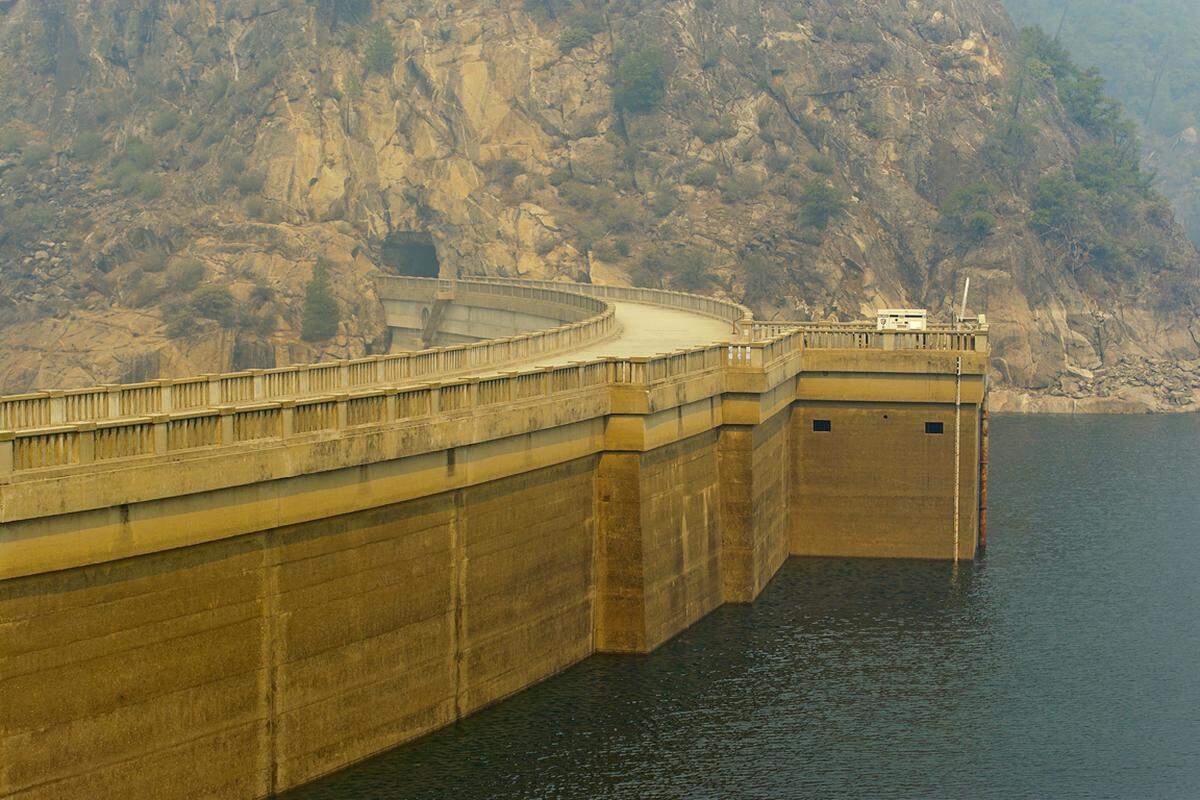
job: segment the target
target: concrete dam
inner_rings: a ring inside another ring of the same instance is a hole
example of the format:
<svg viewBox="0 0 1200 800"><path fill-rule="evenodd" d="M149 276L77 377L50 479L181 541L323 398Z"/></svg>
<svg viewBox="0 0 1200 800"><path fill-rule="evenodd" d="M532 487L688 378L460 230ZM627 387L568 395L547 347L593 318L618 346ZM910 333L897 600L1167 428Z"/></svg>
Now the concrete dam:
<svg viewBox="0 0 1200 800"><path fill-rule="evenodd" d="M894 332L869 323L755 322L743 307L709 298L660 290L482 278L456 281L379 276L378 288L393 335L392 353L353 360L0 398L0 796L18 798L257 798L286 790L453 722L596 653L648 653L724 603L752 603L790 554L970 560L982 545L986 519L988 327L981 321ZM402 351L408 341L439 345Z"/></svg>

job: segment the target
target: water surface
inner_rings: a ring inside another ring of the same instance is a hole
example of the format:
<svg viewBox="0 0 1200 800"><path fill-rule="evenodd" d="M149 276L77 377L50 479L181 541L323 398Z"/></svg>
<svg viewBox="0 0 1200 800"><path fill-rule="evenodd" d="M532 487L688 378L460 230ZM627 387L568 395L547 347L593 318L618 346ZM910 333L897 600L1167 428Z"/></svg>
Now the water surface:
<svg viewBox="0 0 1200 800"><path fill-rule="evenodd" d="M970 565L865 560L791 559L754 606L725 606L648 657L599 656L469 719L292 793L289 798L914 798L1197 798L1200 786L1200 418L1190 417L1001 417L992 419L991 544L984 558Z"/></svg>

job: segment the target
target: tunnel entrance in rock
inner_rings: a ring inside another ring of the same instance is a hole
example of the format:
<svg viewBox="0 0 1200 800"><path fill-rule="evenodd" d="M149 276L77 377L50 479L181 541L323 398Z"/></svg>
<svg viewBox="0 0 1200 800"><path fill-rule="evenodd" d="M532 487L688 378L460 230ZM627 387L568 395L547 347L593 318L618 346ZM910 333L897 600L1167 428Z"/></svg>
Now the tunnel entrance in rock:
<svg viewBox="0 0 1200 800"><path fill-rule="evenodd" d="M383 241L380 250L381 269L391 274L419 277L438 277L440 269L436 248L431 235L425 232L396 230L391 232Z"/></svg>

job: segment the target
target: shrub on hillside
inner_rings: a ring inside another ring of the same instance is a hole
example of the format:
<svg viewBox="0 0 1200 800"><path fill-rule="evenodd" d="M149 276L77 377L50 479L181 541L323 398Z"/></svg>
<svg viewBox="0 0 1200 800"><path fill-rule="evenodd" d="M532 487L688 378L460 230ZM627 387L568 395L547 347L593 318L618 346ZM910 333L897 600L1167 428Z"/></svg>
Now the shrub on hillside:
<svg viewBox="0 0 1200 800"><path fill-rule="evenodd" d="M261 192L265 184L266 174L264 170L252 170L243 172L237 176L235 182L239 192L244 196Z"/></svg>
<svg viewBox="0 0 1200 800"><path fill-rule="evenodd" d="M972 242L981 241L992 233L997 223L992 207L994 203L994 190L988 183L980 181L954 189L942 205L941 211L946 228Z"/></svg>
<svg viewBox="0 0 1200 800"><path fill-rule="evenodd" d="M24 133L15 128L7 128L0 132L0 152L16 152L22 149L26 141L26 137Z"/></svg>
<svg viewBox="0 0 1200 800"><path fill-rule="evenodd" d="M160 276L150 273L143 273L137 277L136 283L128 294L128 303L134 307L141 308L153 305L163 294L163 282Z"/></svg>
<svg viewBox="0 0 1200 800"><path fill-rule="evenodd" d="M752 253L741 260L743 279L743 296L745 301L753 305L777 301L786 285L788 277L787 268L783 262L770 258L760 253Z"/></svg>
<svg viewBox="0 0 1200 800"><path fill-rule="evenodd" d="M722 116L717 118L705 117L693 125L693 132L706 144L711 144L717 141L731 138L737 135L738 129L735 121L729 117Z"/></svg>
<svg viewBox="0 0 1200 800"><path fill-rule="evenodd" d="M756 173L750 170L736 172L724 179L721 183L722 200L727 203L746 203L758 198L762 192L762 182Z"/></svg>
<svg viewBox="0 0 1200 800"><path fill-rule="evenodd" d="M1035 142L1036 128L1030 124L1006 118L991 129L980 148L979 155L982 162L999 176L1010 179L1023 167L1030 163L1035 153Z"/></svg>
<svg viewBox="0 0 1200 800"><path fill-rule="evenodd" d="M184 301L177 301L167 304L163 309L163 319L167 336L174 339L183 338L192 334L198 329L196 311L190 304Z"/></svg>
<svg viewBox="0 0 1200 800"><path fill-rule="evenodd" d="M153 174L143 174L137 179L136 190L143 200L154 200L161 196L165 190L165 183L161 176Z"/></svg>
<svg viewBox="0 0 1200 800"><path fill-rule="evenodd" d="M157 162L157 155L155 149L149 144L136 137L132 137L126 143L119 161L128 162L141 171L149 170Z"/></svg>
<svg viewBox="0 0 1200 800"><path fill-rule="evenodd" d="M594 244L592 249L596 257L606 262L614 262L628 256L630 251L628 242L622 239L602 239Z"/></svg>
<svg viewBox="0 0 1200 800"><path fill-rule="evenodd" d="M847 201L840 191L825 181L814 179L806 183L799 195L800 218L806 224L820 230L824 230L832 219L844 212L847 206Z"/></svg>
<svg viewBox="0 0 1200 800"><path fill-rule="evenodd" d="M705 164L697 167L688 172L684 177L684 182L692 186L699 188L705 188L715 186L718 179L718 173L716 167L709 164Z"/></svg>
<svg viewBox="0 0 1200 800"><path fill-rule="evenodd" d="M371 12L371 0L310 0L316 8L318 17L335 29L339 23L355 23L367 18Z"/></svg>
<svg viewBox="0 0 1200 800"><path fill-rule="evenodd" d="M656 109L665 97L669 67L667 57L661 48L649 46L623 54L616 63L613 76L613 104L617 110L633 113L644 113Z"/></svg>
<svg viewBox="0 0 1200 800"><path fill-rule="evenodd" d="M224 286L206 286L196 290L193 294L190 301L197 314L203 317L217 322L224 327L230 327L235 319L236 306L230 291Z"/></svg>
<svg viewBox="0 0 1200 800"><path fill-rule="evenodd" d="M54 223L54 213L50 206L38 203L25 205L14 209L3 209L0 219L0 243L11 243L21 248L45 236L47 229Z"/></svg>
<svg viewBox="0 0 1200 800"><path fill-rule="evenodd" d="M525 166L518 160L511 157L503 157L492 161L488 165L489 171L496 183L507 189L511 189L516 178L525 172Z"/></svg>
<svg viewBox="0 0 1200 800"><path fill-rule="evenodd" d="M817 153L812 155L808 158L806 163L811 170L820 174L827 175L832 175L836 168L836 162L831 156L821 153Z"/></svg>
<svg viewBox="0 0 1200 800"><path fill-rule="evenodd" d="M227 188L238 184L239 180L246 172L246 167L245 160L239 154L226 157L222 165L219 181L221 188Z"/></svg>
<svg viewBox="0 0 1200 800"><path fill-rule="evenodd" d="M707 252L696 246L675 247L668 245L661 245L652 248L644 254L633 271L634 282L639 286L660 287L667 285L676 290L692 292L698 292L708 288L716 281L711 258Z"/></svg>
<svg viewBox="0 0 1200 800"><path fill-rule="evenodd" d="M253 196L246 199L244 203L244 209L248 217L255 220L263 220L265 213L265 203L261 197Z"/></svg>
<svg viewBox="0 0 1200 800"><path fill-rule="evenodd" d="M34 143L26 146L22 151L22 161L26 166L33 167L40 165L49 159L53 153L53 149L48 144L40 143Z"/></svg>
<svg viewBox="0 0 1200 800"><path fill-rule="evenodd" d="M560 35L558 44L560 52L564 54L569 53L575 49L587 45L592 40L592 35L582 28L574 26L567 26Z"/></svg>
<svg viewBox="0 0 1200 800"><path fill-rule="evenodd" d="M205 272L205 267L198 259L185 257L173 260L167 267L165 278L165 284L171 291L181 294L189 292L196 288L203 279Z"/></svg>
<svg viewBox="0 0 1200 800"><path fill-rule="evenodd" d="M1127 148L1121 148L1107 143L1081 147L1074 166L1075 179L1082 186L1103 195L1129 190L1138 196L1149 197L1154 175L1142 172L1136 153Z"/></svg>
<svg viewBox="0 0 1200 800"><path fill-rule="evenodd" d="M396 58L395 48L390 30L384 23L377 23L370 31L364 53L364 66L367 72L382 75L389 75L393 69Z"/></svg>
<svg viewBox="0 0 1200 800"><path fill-rule="evenodd" d="M674 190L670 187L665 185L657 188L653 196L650 200L650 207L655 216L660 218L664 218L668 216L674 211L678 204L678 199Z"/></svg>
<svg viewBox="0 0 1200 800"><path fill-rule="evenodd" d="M94 132L85 132L76 136L72 144L71 153L74 157L87 162L94 162L106 148L106 144L101 136Z"/></svg>
<svg viewBox="0 0 1200 800"><path fill-rule="evenodd" d="M172 109L168 109L158 113L152 119L150 125L150 129L153 134L157 136L163 135L175 129L179 124L180 120L180 116L178 112Z"/></svg>

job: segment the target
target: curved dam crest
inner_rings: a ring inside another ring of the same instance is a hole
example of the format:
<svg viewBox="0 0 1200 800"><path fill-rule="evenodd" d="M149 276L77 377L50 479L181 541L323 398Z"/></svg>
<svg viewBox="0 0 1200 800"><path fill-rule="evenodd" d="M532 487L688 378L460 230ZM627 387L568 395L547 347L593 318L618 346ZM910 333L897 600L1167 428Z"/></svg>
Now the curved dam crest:
<svg viewBox="0 0 1200 800"><path fill-rule="evenodd" d="M864 324L754 323L744 308L708 298L655 290L492 279L449 281L380 277L380 295L396 309L439 300L562 323L552 328L367 359L0 399L0 739L0 795L16 797L260 797L291 788L454 721L598 652L648 653L722 604L752 602L790 554L970 560L980 545L986 508L986 325L892 333Z"/></svg>

